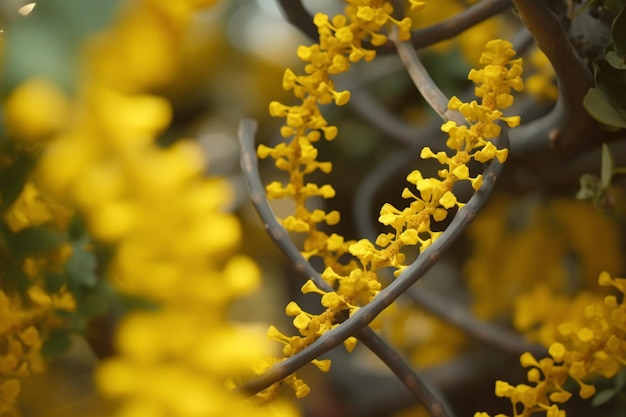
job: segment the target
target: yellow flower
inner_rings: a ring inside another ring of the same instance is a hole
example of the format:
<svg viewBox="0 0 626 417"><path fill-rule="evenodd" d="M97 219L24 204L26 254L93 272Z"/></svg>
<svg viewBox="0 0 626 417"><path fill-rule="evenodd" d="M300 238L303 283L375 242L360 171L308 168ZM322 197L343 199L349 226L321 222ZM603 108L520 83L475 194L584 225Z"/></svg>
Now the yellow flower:
<svg viewBox="0 0 626 417"><path fill-rule="evenodd" d="M25 228L39 226L51 220L53 216L47 204L41 198L37 189L33 183L29 182L25 186L17 200L11 206L5 214L5 220L12 232L17 232Z"/></svg>
<svg viewBox="0 0 626 417"><path fill-rule="evenodd" d="M27 144L46 139L66 125L69 115L69 107L68 100L60 88L50 81L42 78L31 78L21 84L11 92L5 104L4 113L7 130L9 134L19 141L23 141Z"/></svg>
<svg viewBox="0 0 626 417"><path fill-rule="evenodd" d="M555 101L558 97L558 88L556 85L556 80L554 70L550 62L540 49L534 49L530 56L530 63L535 70L525 81L527 91L539 101Z"/></svg>

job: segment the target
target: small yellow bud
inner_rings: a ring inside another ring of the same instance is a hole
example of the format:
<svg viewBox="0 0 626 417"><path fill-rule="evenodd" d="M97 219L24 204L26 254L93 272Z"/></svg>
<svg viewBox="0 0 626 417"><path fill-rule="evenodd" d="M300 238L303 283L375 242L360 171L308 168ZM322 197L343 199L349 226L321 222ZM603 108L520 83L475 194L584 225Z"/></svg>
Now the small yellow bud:
<svg viewBox="0 0 626 417"><path fill-rule="evenodd" d="M310 362L323 372L328 372L330 368L331 364L331 360L329 359L321 360L315 359Z"/></svg>
<svg viewBox="0 0 626 417"><path fill-rule="evenodd" d="M351 336L352 337L347 338L343 343L347 351L350 353L353 351L357 344L357 340L355 337Z"/></svg>
<svg viewBox="0 0 626 417"><path fill-rule="evenodd" d="M290 316L296 316L302 312L301 308L300 308L296 302L292 301L290 302L289 302L285 309L287 315ZM312 281L307 281L310 282Z"/></svg>
<svg viewBox="0 0 626 417"><path fill-rule="evenodd" d="M305 312L299 314L294 318L293 323L294 327L295 327L300 330L303 330L307 328L309 324L312 320Z"/></svg>
<svg viewBox="0 0 626 417"><path fill-rule="evenodd" d="M550 345L549 350L549 354L553 357L555 361L560 362L563 360L563 356L565 355L566 351L564 345L560 343L556 342Z"/></svg>
<svg viewBox="0 0 626 417"><path fill-rule="evenodd" d="M584 342L588 342L594 339L594 335L593 331L588 328L584 327L577 332L577 336L580 341Z"/></svg>

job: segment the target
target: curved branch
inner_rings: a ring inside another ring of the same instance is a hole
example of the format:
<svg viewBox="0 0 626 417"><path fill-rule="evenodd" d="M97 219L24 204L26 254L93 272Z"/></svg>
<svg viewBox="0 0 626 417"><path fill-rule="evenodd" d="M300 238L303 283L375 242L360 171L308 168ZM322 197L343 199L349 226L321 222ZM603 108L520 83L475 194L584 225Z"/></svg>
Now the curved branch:
<svg viewBox="0 0 626 417"><path fill-rule="evenodd" d="M264 225L266 231L272 240L287 257L290 263L298 274L307 280L312 279L318 288L328 291L332 290L308 261L302 255L289 238L287 232L278 221L269 204L266 197L265 188L260 179L256 154L254 147L254 138L257 128L257 122L251 119L244 119L240 123L238 136L241 148L240 164L248 185L250 198L253 205Z"/></svg>
<svg viewBox="0 0 626 417"><path fill-rule="evenodd" d="M435 292L426 288L412 288L405 292L407 296L421 308L447 323L460 329L473 339L495 347L505 353L518 356L528 351L539 356L544 355L547 351L541 346L528 343L517 333L502 326L477 319L467 309L449 301Z"/></svg>
<svg viewBox="0 0 626 417"><path fill-rule="evenodd" d="M259 176L256 155L254 148L254 138L257 126L255 120L245 119L240 123L239 140L242 148L241 159L241 166L247 181L252 202L272 239L288 258L299 274L306 280L311 279L317 287L328 292L335 290L327 283L297 249L274 215L267 201L262 183ZM417 399L421 401L432 417L452 417L453 414L443 399L436 394L434 389L422 380L419 376L393 348L369 327L363 327L354 335L387 365ZM252 384L244 384L239 389L251 392L257 392L266 387L258 389ZM276 382L284 378L278 378L271 382Z"/></svg>
<svg viewBox="0 0 626 417"><path fill-rule="evenodd" d="M368 89L367 86L376 82L394 77L400 72L404 73L406 69L403 63L395 57L389 56L379 58L367 64L366 69L361 65L354 65L354 71L336 76L336 85L342 89L351 91L351 100L346 105L367 123L387 137L412 148L421 148L428 142L433 142L427 139L430 127L425 128L408 122L394 114L379 102ZM440 131L439 126L436 131Z"/></svg>
<svg viewBox="0 0 626 417"><path fill-rule="evenodd" d="M463 11L441 22L422 29L417 30L412 33L411 43L415 48L420 49L454 37L477 24L505 11L512 7L511 0L484 0L474 4Z"/></svg>
<svg viewBox="0 0 626 417"><path fill-rule="evenodd" d="M478 211L486 201L502 168L502 164L495 160L490 163L483 175L483 183L464 207L459 210L444 233L419 256L416 261L401 273L396 280L383 290L368 304L358 310L342 324L322 335L319 339L297 354L273 366L263 375L245 384L245 389L251 392L257 392L286 377L319 356L340 344L349 337L357 334L379 314L424 275L461 234L476 216ZM508 142L507 130L503 128L501 137L501 141Z"/></svg>
<svg viewBox="0 0 626 417"><path fill-rule="evenodd" d="M374 128L387 137L412 148L416 148L421 147L427 134L430 129L417 126L409 123L393 114L378 101L365 89L362 88L357 90L351 90L351 99L348 105L357 115Z"/></svg>
<svg viewBox="0 0 626 417"><path fill-rule="evenodd" d="M583 106L583 98L592 85L592 77L591 73L581 60L567 36L558 18L548 6L545 1L529 0L512 0L519 11L524 24L533 35L538 46L550 61L555 71L560 92L559 101L563 102L564 117L561 124L553 137L553 147L567 148L568 153L573 153L579 150L589 138L593 139L593 135L590 135L596 124Z"/></svg>
<svg viewBox="0 0 626 417"><path fill-rule="evenodd" d="M534 152L551 148L554 143L554 136L560 127L565 116L565 106L563 100L559 99L551 110L547 114L528 123L524 123L511 131L510 136L510 155L515 158L521 157Z"/></svg>
<svg viewBox="0 0 626 417"><path fill-rule="evenodd" d="M356 333L356 337L371 351L384 362L387 366L400 380L408 389L424 406L431 417L453 417L454 414L450 407L439 393L413 370L406 362L402 356L383 339L370 328L366 326Z"/></svg>
<svg viewBox="0 0 626 417"><path fill-rule="evenodd" d="M313 18L303 5L301 0L277 0L278 3L288 21L311 39L317 41L318 39L318 32L317 28L313 22Z"/></svg>
<svg viewBox="0 0 626 417"><path fill-rule="evenodd" d="M465 120L461 114L457 111L449 111L448 106L449 98L445 95L432 79L419 58L413 46L408 42L400 42L397 37L398 31L396 27L393 27L390 34L390 38L396 47L400 58L404 65L414 84L422 96L431 107L444 121L453 120L458 124L465 124Z"/></svg>
<svg viewBox="0 0 626 417"><path fill-rule="evenodd" d="M420 49L454 37L477 24L505 11L511 7L511 0L483 0L471 6L454 16L449 18L444 21L419 30L413 31L410 42L415 48ZM312 40L317 41L318 37L317 27L313 24L313 18L303 5L301 0L277 0L289 22L300 30ZM366 48L374 49L381 55L395 52L394 46L388 43L379 47L374 47L367 43L363 43Z"/></svg>
<svg viewBox="0 0 626 417"><path fill-rule="evenodd" d="M375 242L378 235L376 228L381 225L376 220L380 213L372 212L373 202L376 195L385 185L395 175L410 162L415 160L418 152L412 150L416 148L420 149L428 145L435 153L446 149L444 137L439 124L431 124L423 129L423 133L419 136L414 137L410 147L396 150L388 155L368 172L358 184L354 193L352 217L354 226L359 236ZM366 121L374 123L371 119Z"/></svg>

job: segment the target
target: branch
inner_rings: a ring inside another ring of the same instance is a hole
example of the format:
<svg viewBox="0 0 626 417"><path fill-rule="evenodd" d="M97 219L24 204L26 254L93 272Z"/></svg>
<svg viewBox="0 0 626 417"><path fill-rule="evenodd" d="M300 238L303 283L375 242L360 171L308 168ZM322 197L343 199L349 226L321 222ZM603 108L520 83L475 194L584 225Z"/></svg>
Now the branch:
<svg viewBox="0 0 626 417"><path fill-rule="evenodd" d="M507 354L518 356L528 351L539 356L546 354L545 347L528 343L518 334L502 326L477 319L467 309L449 301L435 292L426 288L411 288L406 293L418 306L449 324L462 330L468 335L476 340L497 348Z"/></svg>
<svg viewBox="0 0 626 417"><path fill-rule="evenodd" d="M412 45L408 42L399 42L397 36L398 30L394 27L389 37L396 46L400 58L413 82L424 99L443 121L453 120L460 125L467 123L459 111L448 109L449 98L445 95L433 80L421 61ZM546 123L538 123L526 128L526 133L536 133L540 126L545 135L533 134L522 139L521 132L514 131L519 139L511 144L516 146L515 150L521 148L526 151L533 149L544 147L549 143L549 131L553 130L554 116L548 120L550 129L545 129ZM515 48L518 54L529 47L532 39L524 28L516 33L514 41ZM561 112L559 108L555 113L557 117Z"/></svg>
<svg viewBox="0 0 626 417"><path fill-rule="evenodd" d="M543 116L528 123L523 123L512 131L510 135L510 151L511 157L519 158L538 151L546 150L553 146L555 134L562 125L565 115L565 105L563 100L559 99L551 110Z"/></svg>
<svg viewBox="0 0 626 417"><path fill-rule="evenodd" d="M451 111L447 108L449 99L441 90L432 79L416 53L414 47L408 42L400 42L397 37L398 31L396 27L392 27L390 37L397 49L399 57L405 66L412 80L422 96L444 121L453 120L460 125L467 123L462 115L457 111Z"/></svg>
<svg viewBox="0 0 626 417"><path fill-rule="evenodd" d="M356 90L351 90L351 99L347 105L362 119L385 136L396 141L412 148L419 148L423 147L427 132L431 129L421 127L411 124L392 113L386 108L367 91L363 88Z"/></svg>
<svg viewBox="0 0 626 417"><path fill-rule="evenodd" d="M313 18L303 5L301 0L277 0L288 21L289 22L314 41L318 41L318 32L317 28L313 22Z"/></svg>
<svg viewBox="0 0 626 417"><path fill-rule="evenodd" d="M420 49L442 41L450 39L481 22L486 20L511 8L511 0L483 0L469 7L456 15L449 18L444 21L419 30L413 31L411 39L411 43L416 49Z"/></svg>
<svg viewBox="0 0 626 417"><path fill-rule="evenodd" d="M497 176L502 169L502 165L495 159L483 173L483 183L466 205L459 210L444 233L419 256L416 261L401 273L396 280L383 290L368 304L358 310L342 324L325 333L319 339L297 354L273 366L263 375L245 384L245 389L250 392L257 392L288 376L314 359L340 344L349 337L357 334L379 314L417 281L433 265L461 234L473 219L486 200L494 185ZM508 142L506 129L502 129L501 141ZM250 121L244 122L249 127Z"/></svg>
<svg viewBox="0 0 626 417"><path fill-rule="evenodd" d="M545 1L529 0L512 0L519 11L524 24L533 35L538 46L550 61L555 71L558 82L560 93L559 101L563 102L564 117L561 124L553 137L553 146L565 148L572 153L580 150L586 140L593 140L595 136L590 134L594 129L596 123L584 108L582 103L585 95L592 85L592 76L590 71L583 63L569 40L558 18L548 6Z"/></svg>
<svg viewBox="0 0 626 417"><path fill-rule="evenodd" d="M483 0L471 6L454 16L442 22L419 30L413 31L410 42L415 48L420 49L454 37L477 24L506 10L511 7L511 0ZM299 29L312 40L317 41L318 37L317 27L313 23L313 18L303 5L301 0L277 0L287 19L290 23ZM375 50L382 55L395 52L394 46L388 43L379 47L375 47L365 42L364 47Z"/></svg>
<svg viewBox="0 0 626 417"><path fill-rule="evenodd" d="M355 112L362 119L387 137L412 148L420 149L430 141L428 132L433 130L429 127L425 128L408 122L392 112L380 103L368 89L368 85L397 76L399 72L405 74L406 68L396 57L388 56L379 58L367 64L365 70L363 65L355 65L350 73L339 74L335 80L336 85L342 89L351 91L351 99L348 103L349 108ZM436 130L440 132L439 126Z"/></svg>
<svg viewBox="0 0 626 417"><path fill-rule="evenodd" d="M242 149L241 156L241 166L247 182L251 201L264 225L265 229L272 240L287 257L296 272L306 280L312 279L318 288L328 291L332 290L313 267L302 255L289 238L288 233L278 221L271 208L266 197L265 188L260 179L256 154L254 146L254 139L257 128L257 122L251 119L245 119L240 122L239 129L239 141Z"/></svg>
<svg viewBox="0 0 626 417"><path fill-rule="evenodd" d="M409 390L424 406L431 417L453 417L454 413L441 395L412 369L400 354L383 339L370 328L366 326L356 333L356 337L379 358L383 361Z"/></svg>
<svg viewBox="0 0 626 417"><path fill-rule="evenodd" d="M373 202L378 192L391 182L390 181L401 169L406 168L407 164L415 160L415 154L412 150L415 146L419 146L418 150L428 145L435 153L446 149L445 142L442 138L443 134L439 124L432 124L425 128L422 137L414 138L410 148L404 148L393 151L369 171L358 184L354 194L352 216L352 222L360 237L364 237L371 241L375 241L378 235L377 228L381 225L376 221L379 213L372 213ZM372 122L376 118L366 120Z"/></svg>
<svg viewBox="0 0 626 417"><path fill-rule="evenodd" d="M240 123L239 140L242 148L241 165L248 183L251 199L254 206L271 238L286 255L299 274L306 280L311 279L317 287L327 292L335 291L331 287L302 255L288 237L287 233L277 220L269 206L259 174L256 154L254 148L254 138L257 126L255 120L245 119ZM364 327L356 332L355 336L388 366L407 388L427 409L432 417L453 417L450 407L435 393L435 390L422 380L419 376L395 350L369 327ZM242 385L240 389L249 392L257 392L284 378L284 376L273 380L269 385L258 388L253 382Z"/></svg>

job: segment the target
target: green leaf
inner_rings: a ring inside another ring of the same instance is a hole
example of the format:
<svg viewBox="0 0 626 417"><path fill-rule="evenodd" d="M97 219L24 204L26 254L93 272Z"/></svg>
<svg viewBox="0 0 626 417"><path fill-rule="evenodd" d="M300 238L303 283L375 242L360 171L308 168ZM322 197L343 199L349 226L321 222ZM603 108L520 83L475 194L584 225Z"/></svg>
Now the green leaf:
<svg viewBox="0 0 626 417"><path fill-rule="evenodd" d="M583 99L583 105L588 112L594 119L603 124L610 127L626 128L626 117L618 111L618 109L608 102L600 90L599 89L591 87Z"/></svg>
<svg viewBox="0 0 626 417"><path fill-rule="evenodd" d="M618 54L623 56L626 55L626 5L620 11L617 16L614 20L612 24L611 32L615 50Z"/></svg>
<svg viewBox="0 0 626 417"><path fill-rule="evenodd" d="M604 142L602 146L601 167L601 176L600 187L604 188L608 187L611 183L612 175L613 177L614 162L609 148Z"/></svg>
<svg viewBox="0 0 626 417"><path fill-rule="evenodd" d="M626 70L626 56L622 56L618 55L615 51L611 50L610 50L605 54L605 58L608 63L614 68L620 70Z"/></svg>
<svg viewBox="0 0 626 417"><path fill-rule="evenodd" d="M604 6L608 9L611 14L617 15L620 11L624 7L626 6L626 1L622 0L603 0Z"/></svg>
<svg viewBox="0 0 626 417"><path fill-rule="evenodd" d="M626 71L614 68L608 61L604 59L594 62L594 81L595 87L601 91L608 102L617 107L626 107L626 97L623 93L626 89Z"/></svg>
<svg viewBox="0 0 626 417"><path fill-rule="evenodd" d="M85 318L95 317L103 314L110 309L112 304L116 302L116 295L114 291L109 285L106 280L102 280L97 283L95 287L88 292L79 292L80 298L76 297L78 301L76 314L78 317Z"/></svg>
<svg viewBox="0 0 626 417"><path fill-rule="evenodd" d="M594 176L590 174L585 174L580 177L580 188L576 196L577 199L581 200L594 199L599 190L598 179Z"/></svg>
<svg viewBox="0 0 626 417"><path fill-rule="evenodd" d="M18 254L26 256L50 251L55 249L66 242L66 237L64 233L44 226L40 227L27 228L17 233L13 238L11 242L14 251Z"/></svg>
<svg viewBox="0 0 626 417"><path fill-rule="evenodd" d="M615 389L619 391L626 387L626 369L622 369L615 377L614 379L615 383Z"/></svg>
<svg viewBox="0 0 626 417"><path fill-rule="evenodd" d="M0 199L4 206L8 207L18 198L21 193L28 178L31 173L34 162L30 157L22 155L17 155L9 166L0 172ZM15 155L16 153L12 147L3 147L0 151L1 155Z"/></svg>
<svg viewBox="0 0 626 417"><path fill-rule="evenodd" d="M72 254L66 265L66 271L71 282L88 287L94 287L98 280L96 273L97 259L93 253L87 250L88 240L87 236L83 236L72 243Z"/></svg>
<svg viewBox="0 0 626 417"><path fill-rule="evenodd" d="M597 407L608 402L613 399L616 393L617 392L613 389L609 389L598 392L594 395L592 399L591 404L593 407Z"/></svg>
<svg viewBox="0 0 626 417"><path fill-rule="evenodd" d="M42 348L42 355L46 358L52 358L60 355L67 351L71 344L71 340L67 332L63 330L58 330L53 332L44 342Z"/></svg>
<svg viewBox="0 0 626 417"><path fill-rule="evenodd" d="M44 275L45 289L49 292L58 292L67 282L67 274L63 273L51 271Z"/></svg>

